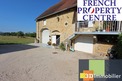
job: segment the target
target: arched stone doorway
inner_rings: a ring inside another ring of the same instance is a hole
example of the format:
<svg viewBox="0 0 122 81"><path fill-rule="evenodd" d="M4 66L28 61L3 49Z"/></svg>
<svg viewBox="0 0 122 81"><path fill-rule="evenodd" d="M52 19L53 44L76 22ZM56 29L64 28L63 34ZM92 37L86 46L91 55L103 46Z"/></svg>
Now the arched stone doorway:
<svg viewBox="0 0 122 81"><path fill-rule="evenodd" d="M53 30L51 34L52 44L55 43L57 45L61 44L60 43L60 32L58 30L54 30L54 32Z"/></svg>
<svg viewBox="0 0 122 81"><path fill-rule="evenodd" d="M46 28L44 29L42 29L41 34L41 41L43 44L47 44L49 42L50 36L49 38L50 34L50 31Z"/></svg>

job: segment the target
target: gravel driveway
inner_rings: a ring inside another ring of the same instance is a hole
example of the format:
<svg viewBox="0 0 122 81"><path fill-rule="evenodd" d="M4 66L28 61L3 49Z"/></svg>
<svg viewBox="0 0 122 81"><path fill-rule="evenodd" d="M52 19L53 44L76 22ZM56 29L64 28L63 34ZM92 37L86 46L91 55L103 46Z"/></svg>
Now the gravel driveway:
<svg viewBox="0 0 122 81"><path fill-rule="evenodd" d="M57 50L50 48L43 47L38 44L31 44L29 45L0 45L0 81L78 81L78 60L81 59L101 59L101 57L95 56L88 54L80 52L65 52L58 50ZM56 52L58 53L53 53Z"/></svg>

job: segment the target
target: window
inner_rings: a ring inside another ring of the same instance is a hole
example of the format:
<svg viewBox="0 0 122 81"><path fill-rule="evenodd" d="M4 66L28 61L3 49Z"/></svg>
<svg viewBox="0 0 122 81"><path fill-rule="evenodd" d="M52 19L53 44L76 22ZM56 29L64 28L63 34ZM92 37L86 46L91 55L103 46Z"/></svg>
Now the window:
<svg viewBox="0 0 122 81"><path fill-rule="evenodd" d="M79 27L88 27L88 21L79 21L78 24Z"/></svg>
<svg viewBox="0 0 122 81"><path fill-rule="evenodd" d="M57 20L59 23L60 20L59 16L57 16Z"/></svg>
<svg viewBox="0 0 122 81"><path fill-rule="evenodd" d="M46 23L46 19L43 20L43 24L45 27Z"/></svg>
<svg viewBox="0 0 122 81"><path fill-rule="evenodd" d="M93 27L93 21L89 21L88 23L88 27Z"/></svg>
<svg viewBox="0 0 122 81"><path fill-rule="evenodd" d="M69 26L68 25L68 22L67 21L64 23L65 27Z"/></svg>
<svg viewBox="0 0 122 81"><path fill-rule="evenodd" d="M93 21L79 21L78 24L79 27L93 27Z"/></svg>

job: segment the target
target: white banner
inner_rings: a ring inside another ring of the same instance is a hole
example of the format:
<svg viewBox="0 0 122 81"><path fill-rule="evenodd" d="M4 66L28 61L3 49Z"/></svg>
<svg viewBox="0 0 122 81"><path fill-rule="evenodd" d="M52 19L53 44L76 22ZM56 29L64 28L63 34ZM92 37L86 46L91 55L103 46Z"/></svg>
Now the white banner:
<svg viewBox="0 0 122 81"><path fill-rule="evenodd" d="M80 21L86 21L84 20L93 21L122 21L122 1L120 0L77 0L77 14L78 14L77 18L78 16L77 20Z"/></svg>

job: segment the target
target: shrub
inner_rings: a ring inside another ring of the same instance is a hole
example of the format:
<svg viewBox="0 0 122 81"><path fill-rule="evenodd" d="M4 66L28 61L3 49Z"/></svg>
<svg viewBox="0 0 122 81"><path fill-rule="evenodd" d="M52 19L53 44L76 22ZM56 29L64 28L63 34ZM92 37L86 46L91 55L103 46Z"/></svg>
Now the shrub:
<svg viewBox="0 0 122 81"><path fill-rule="evenodd" d="M64 43L61 43L59 47L60 47L61 50L65 51L66 50L65 47Z"/></svg>
<svg viewBox="0 0 122 81"><path fill-rule="evenodd" d="M50 42L49 40L48 45L51 45L51 41Z"/></svg>
<svg viewBox="0 0 122 81"><path fill-rule="evenodd" d="M56 44L54 43L51 45L56 46Z"/></svg>
<svg viewBox="0 0 122 81"><path fill-rule="evenodd" d="M122 33L121 33L118 38L118 42L116 48L117 53L118 51L118 58L122 58Z"/></svg>

